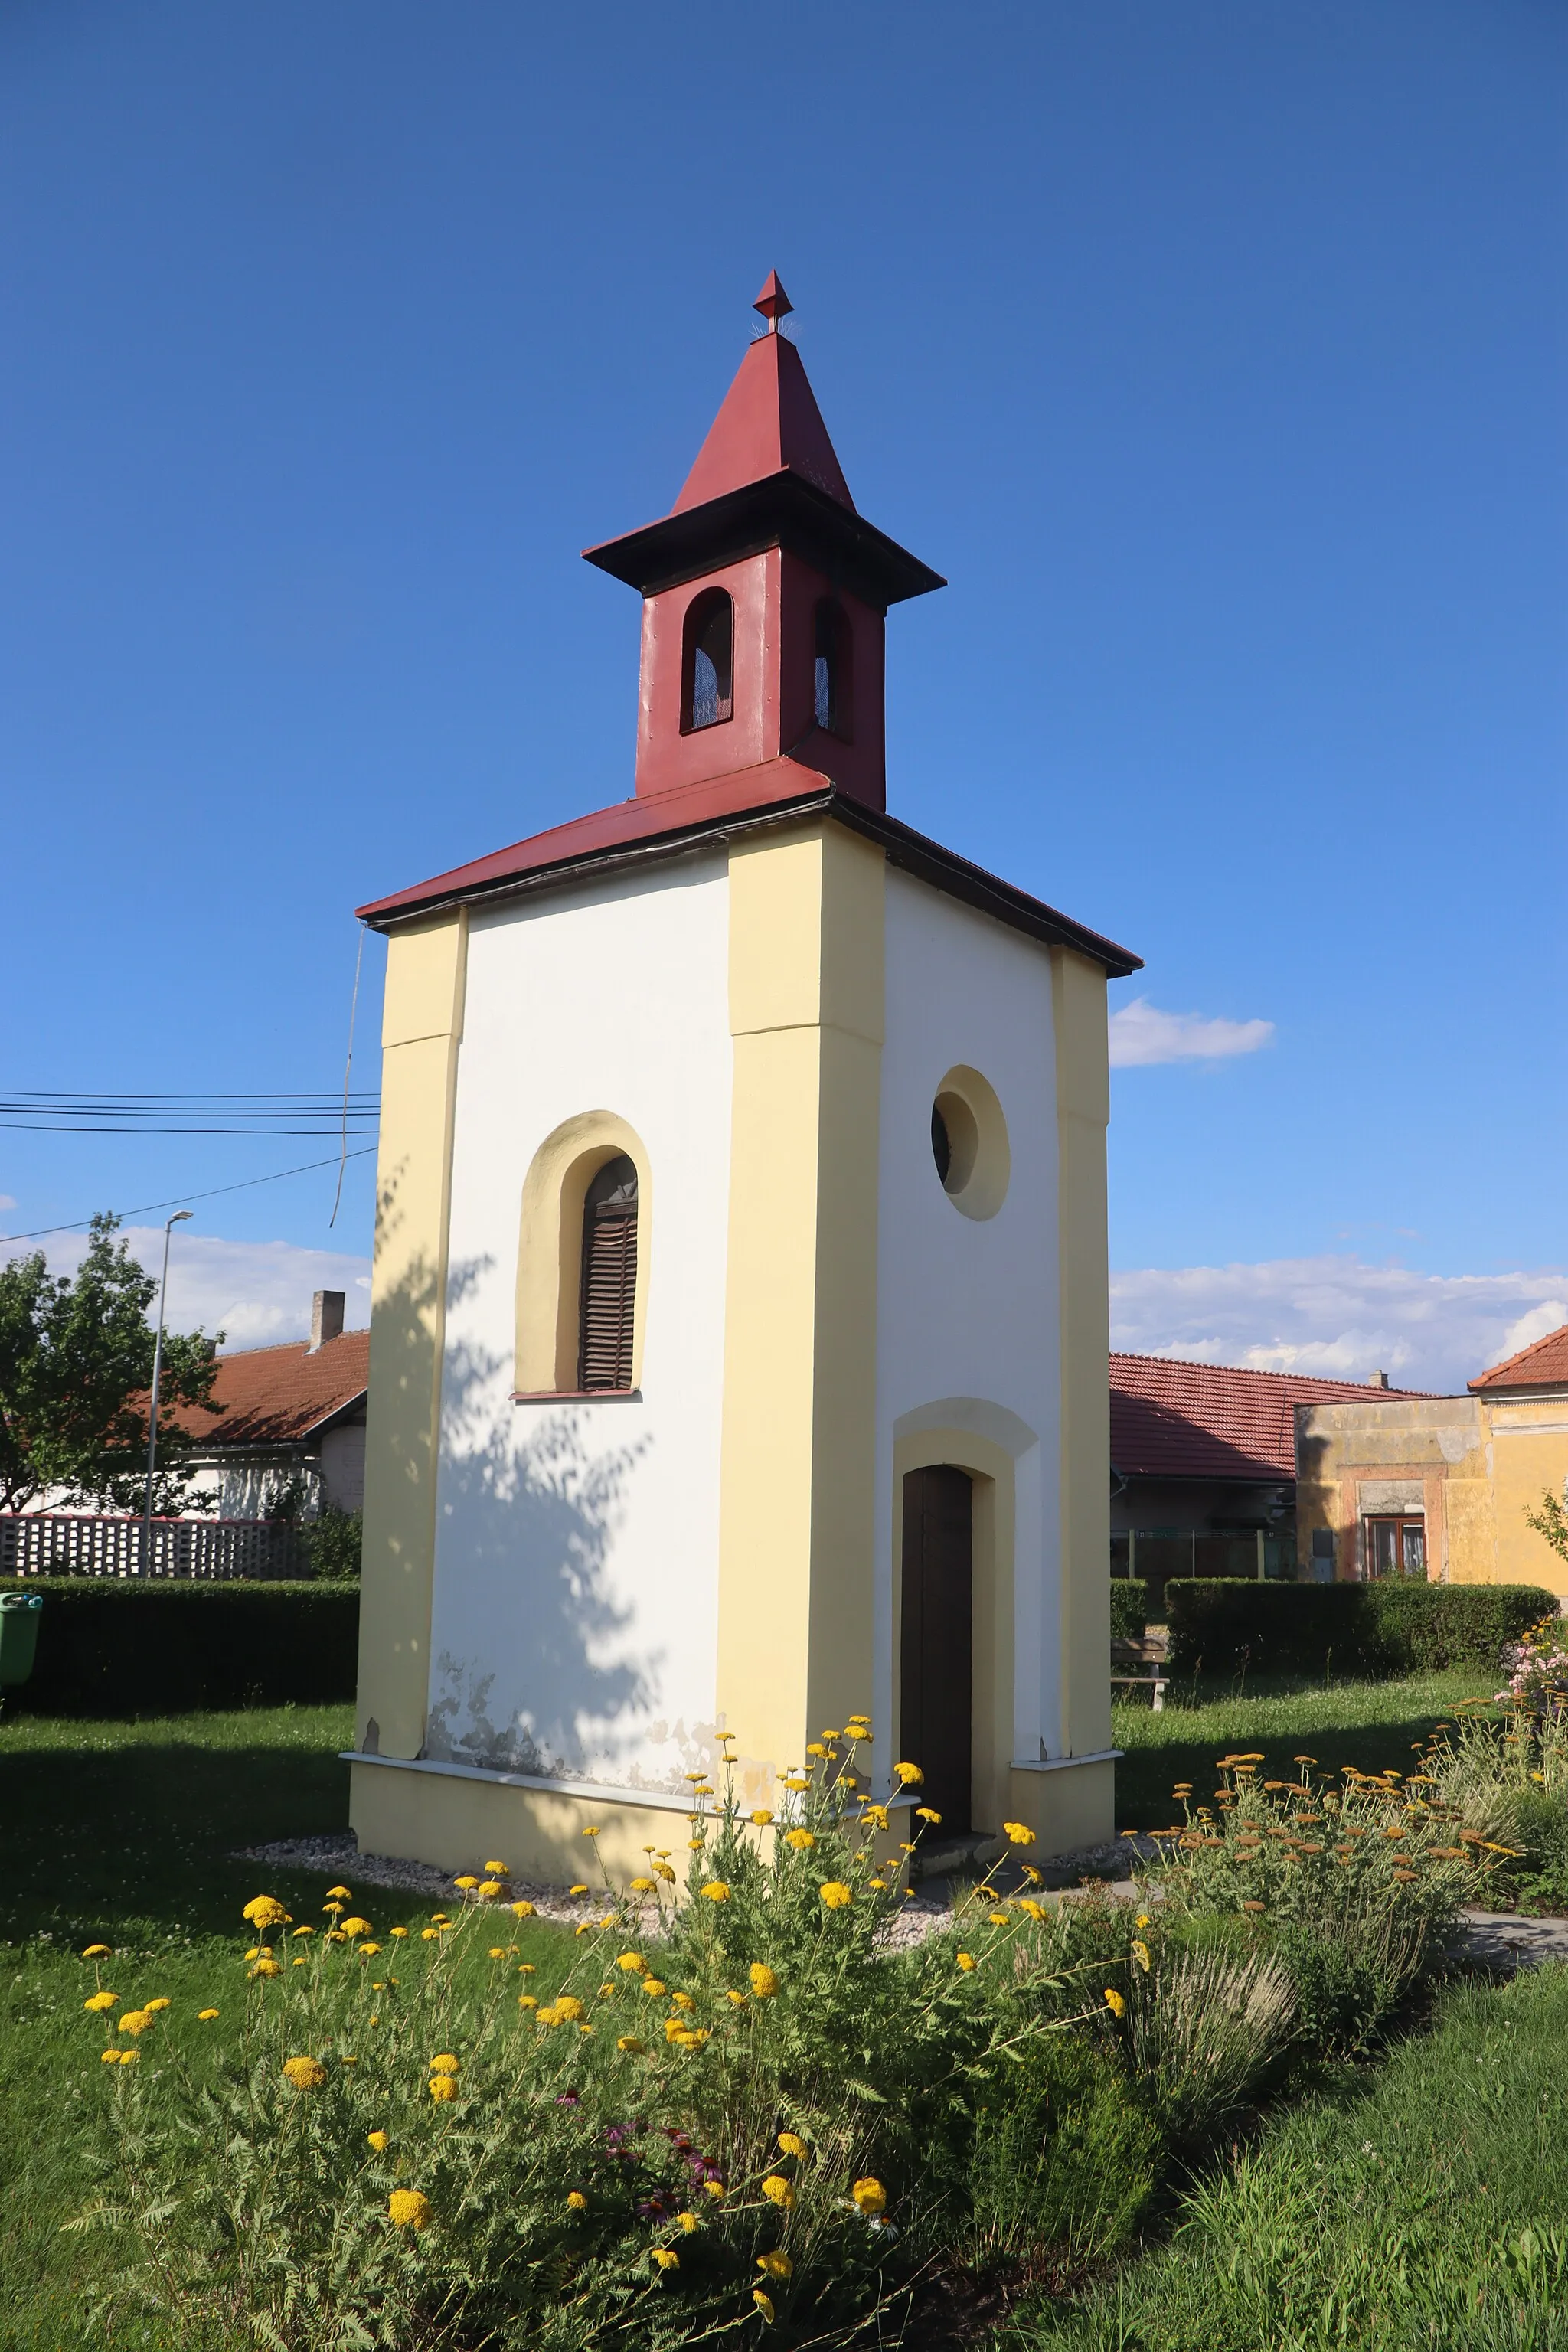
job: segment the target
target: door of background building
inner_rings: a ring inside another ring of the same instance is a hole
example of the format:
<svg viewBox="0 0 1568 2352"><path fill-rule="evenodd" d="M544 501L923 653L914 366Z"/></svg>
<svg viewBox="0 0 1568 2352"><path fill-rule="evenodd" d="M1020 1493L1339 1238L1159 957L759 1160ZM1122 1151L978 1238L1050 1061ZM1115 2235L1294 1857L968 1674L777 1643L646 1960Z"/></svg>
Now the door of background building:
<svg viewBox="0 0 1568 2352"><path fill-rule="evenodd" d="M1405 1577L1425 1579L1426 1572L1425 1518L1403 1516L1368 1517L1365 1521L1367 1574L1372 1578Z"/></svg>
<svg viewBox="0 0 1568 2352"><path fill-rule="evenodd" d="M969 1474L953 1466L937 1465L910 1472L904 1480L902 1549L900 1759L918 1765L925 1774L922 1799L943 1816L943 1829L968 1830L971 1820L973 1638L973 1485Z"/></svg>

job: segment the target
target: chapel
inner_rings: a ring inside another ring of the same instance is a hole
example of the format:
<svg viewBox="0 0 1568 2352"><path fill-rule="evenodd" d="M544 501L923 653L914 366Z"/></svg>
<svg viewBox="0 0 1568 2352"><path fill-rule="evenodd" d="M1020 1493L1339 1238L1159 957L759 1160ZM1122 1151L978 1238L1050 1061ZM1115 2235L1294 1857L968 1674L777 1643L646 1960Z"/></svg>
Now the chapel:
<svg viewBox="0 0 1568 2352"><path fill-rule="evenodd" d="M1048 1853L1112 1834L1114 1758L1110 1740L1106 1191L1107 979L1138 968L1130 952L905 824L887 805L883 647L889 613L945 583L858 510L784 318L791 307L775 273L753 305L763 320L669 512L585 554L643 599L637 733L630 796L360 908L388 942L366 1452L361 1652L352 1818L362 1847L460 1868L495 1854L521 1876L574 1879L589 1827L612 1874L686 1847L687 1774L718 1770L727 1732L748 1804L764 1805L821 1731L871 1716L873 1796L899 1802L898 1762L913 1761L948 1830L986 1833L1022 1819Z"/></svg>

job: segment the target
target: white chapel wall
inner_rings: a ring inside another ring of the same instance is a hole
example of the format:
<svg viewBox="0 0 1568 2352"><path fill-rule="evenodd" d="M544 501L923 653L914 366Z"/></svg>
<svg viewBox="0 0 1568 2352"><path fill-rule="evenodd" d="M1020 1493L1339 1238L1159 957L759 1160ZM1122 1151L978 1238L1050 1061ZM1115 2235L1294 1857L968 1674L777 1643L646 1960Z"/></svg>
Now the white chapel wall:
<svg viewBox="0 0 1568 2352"><path fill-rule="evenodd" d="M723 856L702 855L645 877L613 880L473 916L457 1096L426 1753L435 1758L646 1787L676 1787L713 1728L718 1588L718 1528L731 1051L728 1018L728 875ZM615 1112L638 1133L650 1159L650 1274L640 1401L512 1405L515 1293L521 1184L539 1145L570 1117L596 1109Z"/></svg>
<svg viewBox="0 0 1568 2352"><path fill-rule="evenodd" d="M895 1439L913 1424L956 1421L999 1444L1013 1456L1016 1496L1014 1755L1059 1754L1058 1154L1050 966L1046 950L1002 924L889 867L886 900L886 1006L879 1146L876 1648L878 1684L874 1720L891 1728L893 1547L898 1540L899 1506L893 1492ZM1005 1116L1011 1156L1009 1187L1000 1210L984 1222L963 1214L945 1193L932 1157L930 1115L940 1081L957 1065L976 1068L996 1092ZM957 1399L986 1410L961 1414L931 1410Z"/></svg>

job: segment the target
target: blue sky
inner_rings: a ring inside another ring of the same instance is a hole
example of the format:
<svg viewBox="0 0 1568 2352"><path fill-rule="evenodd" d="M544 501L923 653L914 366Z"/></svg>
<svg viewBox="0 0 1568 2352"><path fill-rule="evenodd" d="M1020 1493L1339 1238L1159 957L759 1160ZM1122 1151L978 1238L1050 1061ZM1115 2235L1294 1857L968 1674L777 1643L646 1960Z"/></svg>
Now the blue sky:
<svg viewBox="0 0 1568 2352"><path fill-rule="evenodd" d="M636 709L637 601L577 550L668 509L750 335L750 296L776 265L796 305L795 334L860 508L951 579L889 626L889 802L899 814L1138 950L1149 969L1113 996L1230 1029L1124 1020L1111 1135L1112 1252L1124 1344L1449 1381L1568 1312L1563 1224L1564 249L1568 17L1554 5L1046 5L526 9L491 0L442 11L386 0L260 8L13 0L0 15L0 783L5 855L4 1076L10 1088L327 1089L341 1082L358 902L628 792ZM330 1172L204 1201L184 1234L185 1306L251 1339L297 1327L306 1290L368 1249L371 1163L356 1162L333 1234ZM314 1141L56 1137L0 1133L6 1232L205 1190L321 1156ZM382 951L371 945L359 1035L374 1047Z"/></svg>

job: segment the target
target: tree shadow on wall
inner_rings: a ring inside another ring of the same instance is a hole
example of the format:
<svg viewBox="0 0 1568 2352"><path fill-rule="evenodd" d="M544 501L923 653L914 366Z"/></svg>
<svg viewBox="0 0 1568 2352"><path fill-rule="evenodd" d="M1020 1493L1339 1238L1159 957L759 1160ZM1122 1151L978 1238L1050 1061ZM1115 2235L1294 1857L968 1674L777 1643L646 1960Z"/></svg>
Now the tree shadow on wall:
<svg viewBox="0 0 1568 2352"><path fill-rule="evenodd" d="M630 1475L647 1441L590 1445L591 1408L566 1406L540 1417L521 1415L510 1401L510 1361L462 1335L462 1309L492 1269L486 1260L453 1268L448 1282L432 1634L434 1670L424 1753L431 1759L555 1776L583 1773L587 1741L601 1766L642 1742L653 1689L643 1664L616 1659L634 1613L612 1591L607 1561Z"/></svg>

